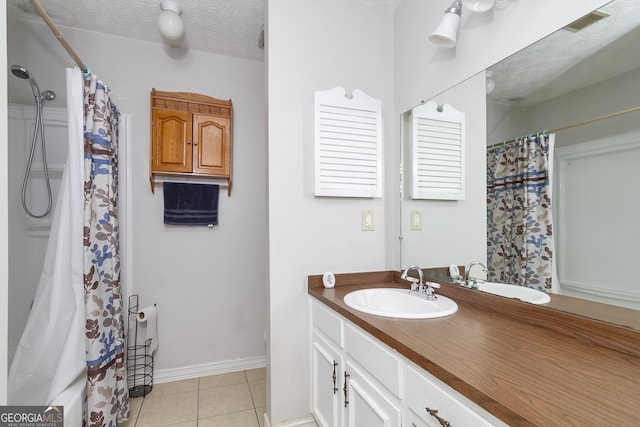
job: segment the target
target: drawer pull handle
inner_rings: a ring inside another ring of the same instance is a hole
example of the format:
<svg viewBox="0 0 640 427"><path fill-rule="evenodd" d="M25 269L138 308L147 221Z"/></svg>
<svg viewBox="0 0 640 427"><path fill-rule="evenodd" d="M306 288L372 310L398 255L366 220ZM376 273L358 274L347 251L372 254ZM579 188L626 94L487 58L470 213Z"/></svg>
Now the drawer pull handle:
<svg viewBox="0 0 640 427"><path fill-rule="evenodd" d="M434 417L435 417L442 427L452 427L451 423L447 421L441 417L437 415L438 410L436 409L431 409L427 407L426 410L428 414Z"/></svg>
<svg viewBox="0 0 640 427"><path fill-rule="evenodd" d="M350 375L346 370L344 373L344 385L343 389L344 393L344 405L345 409L347 407L349 403L348 394L348 379Z"/></svg>
<svg viewBox="0 0 640 427"><path fill-rule="evenodd" d="M333 394L336 394L337 390L338 392L337 383L337 371L336 373L338 363L335 361L333 361L333 373L332 377L333 381Z"/></svg>

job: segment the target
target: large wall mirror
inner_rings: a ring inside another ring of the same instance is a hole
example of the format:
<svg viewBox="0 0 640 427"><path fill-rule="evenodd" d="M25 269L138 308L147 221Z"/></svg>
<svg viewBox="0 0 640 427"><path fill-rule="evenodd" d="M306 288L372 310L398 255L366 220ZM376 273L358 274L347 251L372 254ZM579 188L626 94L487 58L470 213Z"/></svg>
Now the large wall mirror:
<svg viewBox="0 0 640 427"><path fill-rule="evenodd" d="M564 28L434 98L436 102L455 100L457 109L462 109L467 115L467 143L488 146L505 143L518 137L549 131L556 135L552 167L554 260L557 277L552 290L564 295L640 310L640 282L634 272L640 249L636 242L640 240L640 97L640 0L615 0L581 22L576 23L577 28ZM410 212L421 212L420 203L427 210L435 203L461 203L413 200L406 190L402 196L402 267L418 262L422 242L412 239ZM403 185L408 190L406 177L412 173L409 155L411 112L403 114ZM467 182L467 197L486 198L486 186ZM477 151L465 162L486 162ZM487 260L486 253L479 253L468 259ZM474 117L482 117L483 123L474 123ZM474 132L482 132L479 138Z"/></svg>

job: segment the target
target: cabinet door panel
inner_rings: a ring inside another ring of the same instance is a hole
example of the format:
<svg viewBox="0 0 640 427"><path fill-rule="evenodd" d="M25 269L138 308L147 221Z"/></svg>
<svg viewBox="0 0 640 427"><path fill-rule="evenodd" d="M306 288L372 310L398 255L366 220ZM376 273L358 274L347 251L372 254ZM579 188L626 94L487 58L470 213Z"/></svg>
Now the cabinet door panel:
<svg viewBox="0 0 640 427"><path fill-rule="evenodd" d="M197 173L212 174L222 176L228 176L230 173L230 119L204 115L194 114L194 148L195 156L193 160L193 172Z"/></svg>
<svg viewBox="0 0 640 427"><path fill-rule="evenodd" d="M152 167L153 171L180 172L191 172L192 164L191 129L191 116L188 112L165 110L155 110L153 114L152 156L153 162Z"/></svg>
<svg viewBox="0 0 640 427"><path fill-rule="evenodd" d="M379 385L375 385L358 370L351 363L347 362L347 391L346 395L348 400L347 411L348 427L401 427L401 409L383 394L382 389Z"/></svg>
<svg viewBox="0 0 640 427"><path fill-rule="evenodd" d="M339 353L335 350L318 335L313 332L312 359L312 391L313 411L320 426L325 427L340 427L342 397L341 395L342 389L340 386L342 377L340 373L343 366L342 359Z"/></svg>

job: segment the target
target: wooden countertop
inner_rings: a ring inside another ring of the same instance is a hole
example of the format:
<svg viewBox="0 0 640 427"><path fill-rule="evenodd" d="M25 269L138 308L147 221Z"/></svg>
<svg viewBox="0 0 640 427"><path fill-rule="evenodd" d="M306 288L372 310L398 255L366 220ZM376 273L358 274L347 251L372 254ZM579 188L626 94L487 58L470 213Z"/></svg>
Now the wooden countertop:
<svg viewBox="0 0 640 427"><path fill-rule="evenodd" d="M309 294L359 326L511 426L635 426L640 424L640 332L488 294L444 283L437 292L453 299L458 305L458 312L450 316L436 319L406 320L369 315L349 308L343 302L344 295L353 290L372 287L408 287L408 283L400 280L398 271L336 275L336 288L326 290L321 283L321 276L309 276Z"/></svg>

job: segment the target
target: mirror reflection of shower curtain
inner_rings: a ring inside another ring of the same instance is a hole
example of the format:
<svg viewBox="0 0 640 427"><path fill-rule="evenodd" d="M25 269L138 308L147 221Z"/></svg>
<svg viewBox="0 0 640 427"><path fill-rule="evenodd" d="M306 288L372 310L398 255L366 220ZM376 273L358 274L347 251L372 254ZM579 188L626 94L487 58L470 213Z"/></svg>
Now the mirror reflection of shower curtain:
<svg viewBox="0 0 640 427"><path fill-rule="evenodd" d="M489 281L513 284L530 287L545 291L555 291L556 285L553 257L554 248L551 205L553 150L555 135L530 135L509 144L488 148L487 155L487 264Z"/></svg>
<svg viewBox="0 0 640 427"><path fill-rule="evenodd" d="M10 404L33 405L46 405L69 386L86 369L84 332L85 322L84 307L83 264L83 105L82 75L78 69L67 69L68 154L53 218L43 269L33 304L25 329L18 345L8 378L8 400Z"/></svg>

